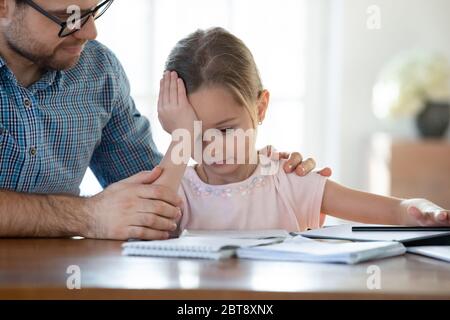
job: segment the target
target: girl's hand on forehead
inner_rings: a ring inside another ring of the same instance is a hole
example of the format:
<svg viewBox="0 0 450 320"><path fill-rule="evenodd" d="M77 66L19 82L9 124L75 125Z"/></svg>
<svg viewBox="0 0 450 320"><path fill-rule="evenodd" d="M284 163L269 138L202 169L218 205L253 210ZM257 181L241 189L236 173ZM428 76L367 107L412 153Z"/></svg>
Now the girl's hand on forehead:
<svg viewBox="0 0 450 320"><path fill-rule="evenodd" d="M192 131L194 127L194 123L197 119L195 112L188 100L184 83L182 79L178 77L177 73L174 71L166 71L160 81L160 88L158 102L158 118L164 130L170 134L172 134L175 129L183 129Z"/></svg>

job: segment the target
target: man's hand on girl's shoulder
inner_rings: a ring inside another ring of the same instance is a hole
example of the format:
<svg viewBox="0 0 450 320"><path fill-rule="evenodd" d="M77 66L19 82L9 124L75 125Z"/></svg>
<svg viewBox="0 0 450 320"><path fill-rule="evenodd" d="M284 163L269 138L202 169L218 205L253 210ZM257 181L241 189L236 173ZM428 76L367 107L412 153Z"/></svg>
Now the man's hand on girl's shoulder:
<svg viewBox="0 0 450 320"><path fill-rule="evenodd" d="M291 173L295 172L299 176L304 176L308 174L314 170L316 166L314 159L308 158L304 160L302 156L299 152L287 153L289 152L278 152L274 147L269 145L264 148L260 150L260 153L266 156L275 160L283 159L287 159L283 169L287 173ZM330 167L326 167L322 169L315 172L325 177L329 177L332 175L332 171Z"/></svg>

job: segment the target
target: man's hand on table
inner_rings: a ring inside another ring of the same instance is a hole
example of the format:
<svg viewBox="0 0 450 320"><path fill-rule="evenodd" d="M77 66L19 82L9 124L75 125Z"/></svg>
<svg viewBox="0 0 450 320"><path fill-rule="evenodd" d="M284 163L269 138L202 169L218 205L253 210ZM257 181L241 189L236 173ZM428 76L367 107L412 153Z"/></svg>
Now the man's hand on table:
<svg viewBox="0 0 450 320"><path fill-rule="evenodd" d="M87 207L88 213L87 229L84 236L89 238L125 240L134 238L144 240L167 239L170 233L176 229L176 223L181 216L181 200L178 195L167 188L151 184L163 173L161 168L157 167L151 171L145 171L111 185L102 192L91 198L87 199Z"/></svg>

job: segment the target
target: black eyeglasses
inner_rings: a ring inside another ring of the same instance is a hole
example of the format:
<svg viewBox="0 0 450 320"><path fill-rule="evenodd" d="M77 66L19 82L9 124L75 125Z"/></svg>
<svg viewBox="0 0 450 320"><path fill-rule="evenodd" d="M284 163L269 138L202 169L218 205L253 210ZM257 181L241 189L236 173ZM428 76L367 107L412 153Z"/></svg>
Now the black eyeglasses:
<svg viewBox="0 0 450 320"><path fill-rule="evenodd" d="M59 37L66 37L76 32L80 29L87 23L91 16L95 19L97 19L104 14L106 10L110 7L114 0L108 0L104 1L98 5L94 8L83 14L78 18L73 20L71 19L70 23L67 21L63 21L57 17L49 13L33 1L31 0L24 0L24 2L48 18L58 24L61 28L58 34Z"/></svg>

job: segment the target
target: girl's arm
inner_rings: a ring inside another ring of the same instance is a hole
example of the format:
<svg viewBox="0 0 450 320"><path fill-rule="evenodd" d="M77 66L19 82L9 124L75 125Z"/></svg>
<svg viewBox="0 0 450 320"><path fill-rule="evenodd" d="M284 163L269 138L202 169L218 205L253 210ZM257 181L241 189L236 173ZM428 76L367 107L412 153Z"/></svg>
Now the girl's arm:
<svg viewBox="0 0 450 320"><path fill-rule="evenodd" d="M450 225L450 213L430 201L423 199L402 199L391 197L386 197L350 189L342 186L332 181L328 180L326 183L322 203L322 212L343 219L372 224L407 225Z"/></svg>
<svg viewBox="0 0 450 320"><path fill-rule="evenodd" d="M160 82L160 89L158 103L158 117L165 131L172 135L172 141L164 157L159 166L164 170L161 175L153 184L162 185L171 189L172 191L177 192L179 187L187 165L191 155L192 146L194 142L194 122L198 119L191 105L188 100L185 87L182 79L178 77L177 73L166 71Z"/></svg>
<svg viewBox="0 0 450 320"><path fill-rule="evenodd" d="M178 142L172 141L163 158L159 166L162 170L162 175L153 183L155 184L164 186L168 188L177 193L183 176L185 172L187 166L187 162L177 163L173 162L171 158L174 149L178 144Z"/></svg>

